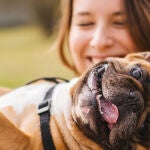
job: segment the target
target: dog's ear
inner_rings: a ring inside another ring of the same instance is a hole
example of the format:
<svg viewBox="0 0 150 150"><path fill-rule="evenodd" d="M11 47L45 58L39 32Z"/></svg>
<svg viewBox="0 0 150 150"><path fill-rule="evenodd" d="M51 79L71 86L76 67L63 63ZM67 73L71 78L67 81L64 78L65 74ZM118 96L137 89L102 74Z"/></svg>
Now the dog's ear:
<svg viewBox="0 0 150 150"><path fill-rule="evenodd" d="M139 53L144 57L145 61L146 59L149 63L150 61L150 51L146 51L148 52L143 52Z"/></svg>
<svg viewBox="0 0 150 150"><path fill-rule="evenodd" d="M135 59L143 59L149 62L150 62L150 51L146 51L144 52L130 53L127 55L126 56L127 59L131 61Z"/></svg>

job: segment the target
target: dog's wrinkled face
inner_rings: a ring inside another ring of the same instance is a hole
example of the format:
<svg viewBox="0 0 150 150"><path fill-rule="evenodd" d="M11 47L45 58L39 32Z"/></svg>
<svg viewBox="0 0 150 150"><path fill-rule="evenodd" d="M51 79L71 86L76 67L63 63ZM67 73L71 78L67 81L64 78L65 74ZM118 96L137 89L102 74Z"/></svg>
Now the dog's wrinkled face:
<svg viewBox="0 0 150 150"><path fill-rule="evenodd" d="M150 53L140 53L138 54L131 54L124 58L109 58L93 67L90 71L88 71L84 77L85 78L81 78L79 87L76 88L76 93L73 98L73 117L76 122L81 129L86 135L94 140L101 145L106 149L132 149L132 146L137 142L147 147L150 147L150 82L150 63L148 59L150 58Z"/></svg>

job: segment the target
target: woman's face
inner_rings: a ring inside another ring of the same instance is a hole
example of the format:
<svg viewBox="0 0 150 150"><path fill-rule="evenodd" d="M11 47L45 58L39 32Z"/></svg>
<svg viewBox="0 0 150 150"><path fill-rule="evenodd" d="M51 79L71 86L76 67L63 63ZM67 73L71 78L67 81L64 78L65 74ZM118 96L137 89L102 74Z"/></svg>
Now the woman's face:
<svg viewBox="0 0 150 150"><path fill-rule="evenodd" d="M122 57L129 53L134 52L137 50L136 46L132 40L128 31L126 21L127 23L127 18L124 9L123 4L123 0L74 0L73 5L73 11L72 20L69 37L69 46L74 63L77 70L80 74L94 64L103 59L109 56L111 57L115 56Z"/></svg>

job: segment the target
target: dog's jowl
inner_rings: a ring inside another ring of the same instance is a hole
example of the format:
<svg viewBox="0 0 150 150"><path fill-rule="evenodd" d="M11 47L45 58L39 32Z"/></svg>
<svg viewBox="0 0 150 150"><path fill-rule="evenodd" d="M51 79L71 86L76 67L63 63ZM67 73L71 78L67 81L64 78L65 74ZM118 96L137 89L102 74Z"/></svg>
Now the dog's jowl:
<svg viewBox="0 0 150 150"><path fill-rule="evenodd" d="M55 147L52 149L63 150L78 150L82 149L87 150L150 150L150 52L144 52L142 53L136 53L127 55L125 58L109 58L95 65L80 77L74 79L67 83L61 83L56 85L51 94L50 105L45 108L49 110L49 123L51 142ZM0 97L0 150L41 150L46 149L43 143L44 140L41 132L40 123L40 118L37 112L37 107L43 100L47 92L53 87L54 83L42 80L44 81L37 82L21 87L6 94Z"/></svg>

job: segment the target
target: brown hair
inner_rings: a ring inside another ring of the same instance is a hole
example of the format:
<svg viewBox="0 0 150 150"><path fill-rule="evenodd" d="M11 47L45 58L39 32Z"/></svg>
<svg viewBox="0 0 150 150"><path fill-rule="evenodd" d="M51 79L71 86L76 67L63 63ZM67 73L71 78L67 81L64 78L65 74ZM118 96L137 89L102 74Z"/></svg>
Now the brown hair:
<svg viewBox="0 0 150 150"><path fill-rule="evenodd" d="M133 40L139 49L144 51L145 50L150 50L150 0L124 0L124 2L125 10L127 14L129 31ZM66 58L65 49L68 49L69 45L68 44L68 37L71 24L72 14L72 10L73 0L62 0L61 14L62 16L60 22L59 32L58 34L56 46L59 51L59 54L62 61L67 67L76 72L74 65L69 62L67 56Z"/></svg>
<svg viewBox="0 0 150 150"><path fill-rule="evenodd" d="M145 50L150 50L150 0L124 0L125 7L128 19L129 31L135 43L139 49L144 51Z"/></svg>
<svg viewBox="0 0 150 150"><path fill-rule="evenodd" d="M61 15L59 24L59 28L57 40L55 44L56 44L56 48L59 50L59 54L62 61L67 67L74 71L75 71L74 67L68 60L66 55L65 54L65 50L68 49L69 45L68 47L68 37L70 29L72 16L72 6L73 0L62 0L61 3Z"/></svg>

